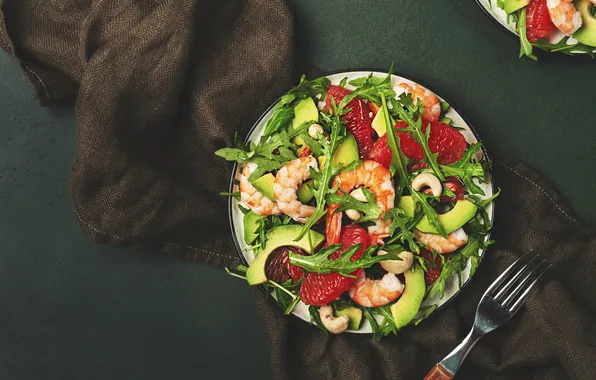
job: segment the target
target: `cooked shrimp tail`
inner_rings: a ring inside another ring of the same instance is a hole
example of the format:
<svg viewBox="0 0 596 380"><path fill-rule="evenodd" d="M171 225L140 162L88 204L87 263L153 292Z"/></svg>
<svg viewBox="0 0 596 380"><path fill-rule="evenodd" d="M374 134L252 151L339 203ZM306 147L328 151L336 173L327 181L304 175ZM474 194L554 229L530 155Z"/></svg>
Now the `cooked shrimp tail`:
<svg viewBox="0 0 596 380"><path fill-rule="evenodd" d="M281 212L276 202L272 201L254 187L248 180L248 178L257 167L257 164L253 163L246 163L241 172L239 180L240 182L239 188L240 190L241 202L253 211L257 215L265 216L281 214Z"/></svg>

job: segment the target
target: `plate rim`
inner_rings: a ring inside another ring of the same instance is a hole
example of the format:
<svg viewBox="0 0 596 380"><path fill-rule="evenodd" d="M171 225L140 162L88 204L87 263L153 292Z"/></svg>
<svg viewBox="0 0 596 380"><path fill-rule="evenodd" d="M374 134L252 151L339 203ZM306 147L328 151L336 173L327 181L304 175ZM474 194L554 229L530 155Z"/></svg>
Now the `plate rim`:
<svg viewBox="0 0 596 380"><path fill-rule="evenodd" d="M483 143L481 150L484 156L485 160L491 163L490 170L487 171L487 176L490 181L492 193L496 193L496 189L494 178L492 174L492 163L485 146L476 130L466 117L458 111L459 107L455 107L451 101L448 101L451 108L453 108L465 122L478 142ZM244 256L234 229L232 197L228 197L228 217L230 230L236 251L242 263L247 266L249 265ZM340 69L324 72L316 77L327 77L332 75L354 73L354 72L373 73L388 73L385 69L355 68L353 69ZM447 300L433 311L429 317L425 318L422 322L434 317L439 311L456 299L471 281L474 277L474 274L467 279L452 297ZM277 104L281 99L280 95L273 103L266 108L253 124L246 134L243 142L247 142L249 137L265 117ZM423 86L436 94L434 90L423 82L418 80L415 76L405 76L395 70L392 74L411 81ZM232 193L237 170L239 164L234 162L231 174L228 191ZM491 229L485 239L490 240L494 227L495 209L496 204L493 202L490 216L492 224ZM312 328L319 329L315 324L306 321L292 313L281 316L294 318L305 324L307 324ZM269 303L273 297L264 286L258 285L259 291L264 292ZM478 269L484 261L485 254L488 249L484 249L478 263ZM401 329L409 329L416 326L408 324ZM361 332L362 335L372 335L372 332ZM279 308L275 303L273 306Z"/></svg>

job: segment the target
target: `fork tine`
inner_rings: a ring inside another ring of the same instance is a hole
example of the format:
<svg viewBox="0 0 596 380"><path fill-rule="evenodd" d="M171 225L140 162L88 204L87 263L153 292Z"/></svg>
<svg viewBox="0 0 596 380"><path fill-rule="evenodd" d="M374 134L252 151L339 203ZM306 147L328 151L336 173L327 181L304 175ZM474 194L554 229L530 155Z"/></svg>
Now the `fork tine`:
<svg viewBox="0 0 596 380"><path fill-rule="evenodd" d="M508 280L500 290L492 297L497 301L499 301L511 287L515 284L516 280L524 274L528 272L529 268L531 268L539 256L535 255L529 262L514 274L512 278Z"/></svg>
<svg viewBox="0 0 596 380"><path fill-rule="evenodd" d="M536 276L534 280L520 296L516 302L508 309L512 315L516 313L529 297L545 273L553 264L549 264Z"/></svg>
<svg viewBox="0 0 596 380"><path fill-rule="evenodd" d="M494 299L498 302L505 307L508 308L517 297L520 292L524 290L533 279L535 274L541 267L545 265L546 262L543 258L538 264L531 267L529 266L525 268L523 272L525 276L519 282L515 284L511 283L506 285L512 286L515 285L515 287L508 296L504 299Z"/></svg>
<svg viewBox="0 0 596 380"><path fill-rule="evenodd" d="M484 293L483 297L490 295L493 291L505 281L511 273L513 273L514 269L517 269L517 266L522 265L521 263L524 262L531 252L530 251L519 258L515 261L498 277L494 281Z"/></svg>

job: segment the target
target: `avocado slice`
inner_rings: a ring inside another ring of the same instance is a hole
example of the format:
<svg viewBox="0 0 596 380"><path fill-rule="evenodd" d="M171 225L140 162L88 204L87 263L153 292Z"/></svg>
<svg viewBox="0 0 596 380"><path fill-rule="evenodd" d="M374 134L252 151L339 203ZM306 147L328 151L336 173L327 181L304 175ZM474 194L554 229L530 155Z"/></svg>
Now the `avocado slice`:
<svg viewBox="0 0 596 380"><path fill-rule="evenodd" d="M377 113L375 117L372 122L372 127L376 132L379 137L380 137L386 134L387 127L386 126L384 112L382 107ZM395 122L391 116L390 115L390 120L393 126L394 124L395 126Z"/></svg>
<svg viewBox="0 0 596 380"><path fill-rule="evenodd" d="M296 191L298 201L299 201L304 204L308 203L314 196L314 195L309 187L310 185L312 188L314 181L312 180L308 180L308 181L303 183L298 187L297 192Z"/></svg>
<svg viewBox="0 0 596 380"><path fill-rule="evenodd" d="M249 211L244 217L243 221L244 229L244 238L247 244L252 244L258 236L255 232L259 226L258 221L267 217L256 214L252 211Z"/></svg>
<svg viewBox="0 0 596 380"><path fill-rule="evenodd" d="M359 155L358 146L356 141L352 134L346 131L346 135L342 141L337 148L333 156L333 164L337 165L341 163L344 167L355 161L359 159ZM321 155L318 159L319 163L319 167L322 167L324 165L326 157Z"/></svg>
<svg viewBox="0 0 596 380"><path fill-rule="evenodd" d="M473 218L477 210L477 206L467 200L458 200L453 209L446 213L438 215L438 219L443 226L447 235L466 224L469 220ZM406 215L411 217L414 216L414 202L411 196L401 196L398 207L405 211ZM422 232L438 234L438 232L430 223L427 217L425 215L420 222L415 227Z"/></svg>
<svg viewBox="0 0 596 380"><path fill-rule="evenodd" d="M530 3L530 0L504 0L504 4L503 8L507 14L510 14L526 6Z"/></svg>
<svg viewBox="0 0 596 380"><path fill-rule="evenodd" d="M267 239L265 248L261 250L250 265L246 273L246 278L249 285L259 285L267 282L265 271L266 262L269 255L277 248L284 246L292 246L300 248L309 253L324 241L324 235L312 230L304 236L298 241L294 241L304 226L298 225L287 225L275 227L269 230L266 235Z"/></svg>
<svg viewBox="0 0 596 380"><path fill-rule="evenodd" d="M319 112L313 99L309 97L301 100L294 108L294 118L292 121L292 128L295 129L297 128L305 122L312 121L318 122L319 118ZM302 146L304 145L304 142L300 136L293 137L293 143Z"/></svg>
<svg viewBox="0 0 596 380"><path fill-rule="evenodd" d="M582 18L582 27L572 36L581 43L590 46L596 47L596 18L592 15L591 10L593 6L589 0L576 0L575 5L577 9L580 13Z"/></svg>
<svg viewBox="0 0 596 380"><path fill-rule="evenodd" d="M419 309L426 292L426 286L424 278L424 271L418 264L414 264L408 271L404 273L405 279L405 289L403 293L396 303L390 306L390 309L397 329L399 329L405 326L414 319Z"/></svg>
<svg viewBox="0 0 596 380"><path fill-rule="evenodd" d="M268 173L250 183L260 192L272 201L276 201L274 194L274 183L275 177L270 173Z"/></svg>
<svg viewBox="0 0 596 380"><path fill-rule="evenodd" d="M347 316L349 319L349 323L348 327L352 330L359 330L361 325L362 317L362 310L353 306L349 306L344 309L335 311L335 317Z"/></svg>

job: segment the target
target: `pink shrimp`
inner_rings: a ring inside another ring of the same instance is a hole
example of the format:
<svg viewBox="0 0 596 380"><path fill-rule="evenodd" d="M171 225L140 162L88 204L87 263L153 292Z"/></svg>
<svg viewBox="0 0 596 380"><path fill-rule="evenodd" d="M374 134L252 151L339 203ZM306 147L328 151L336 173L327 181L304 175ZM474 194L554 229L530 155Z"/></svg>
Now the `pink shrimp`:
<svg viewBox="0 0 596 380"><path fill-rule="evenodd" d="M352 171L342 173L336 176L333 182L333 186L338 186L338 194L342 195L341 191L349 193L354 189L361 186L367 188L374 194L377 205L381 208L382 212L380 218L375 221L375 225L369 227L368 231L372 238L374 244L382 244L382 239L389 236L389 223L383 219L384 212L394 207L395 197L395 192L391 177L389 170L382 165L374 161L367 160L360 166ZM342 213L336 211L339 205L329 205L327 210L326 231L327 244L338 244L342 223Z"/></svg>
<svg viewBox="0 0 596 380"><path fill-rule="evenodd" d="M297 198L297 189L299 185L307 179L311 177L309 168L313 168L317 169L317 160L312 156L306 156L291 161L279 170L274 181L274 194L281 211L301 223L305 223L307 217L311 216L315 211L315 207L302 204Z"/></svg>
<svg viewBox="0 0 596 380"><path fill-rule="evenodd" d="M356 280L349 289L348 293L353 300L360 305L366 307L376 307L383 306L395 300L403 293L404 285L394 273L388 273L378 280L374 280L366 277L364 271L360 271Z"/></svg>
<svg viewBox="0 0 596 380"><path fill-rule="evenodd" d="M447 239L438 234L423 233L418 230L414 230L418 236L417 241L418 241L426 245L429 250L432 250L440 254L445 254L450 253L463 246L468 243L468 236L462 228L460 228L447 235Z"/></svg>
<svg viewBox="0 0 596 380"><path fill-rule="evenodd" d="M549 13L551 19L556 28L567 35L571 35L577 31L582 25L582 20L580 12L577 11L572 1L573 0L547 0L547 6Z"/></svg>
<svg viewBox="0 0 596 380"><path fill-rule="evenodd" d="M414 99L414 104L417 105L418 99L422 102L424 109L421 115L424 120L433 121L438 121L440 117L441 112L441 108L437 96L429 90L415 83L411 84L404 83L400 83L399 87L403 88L407 94L412 94Z"/></svg>

